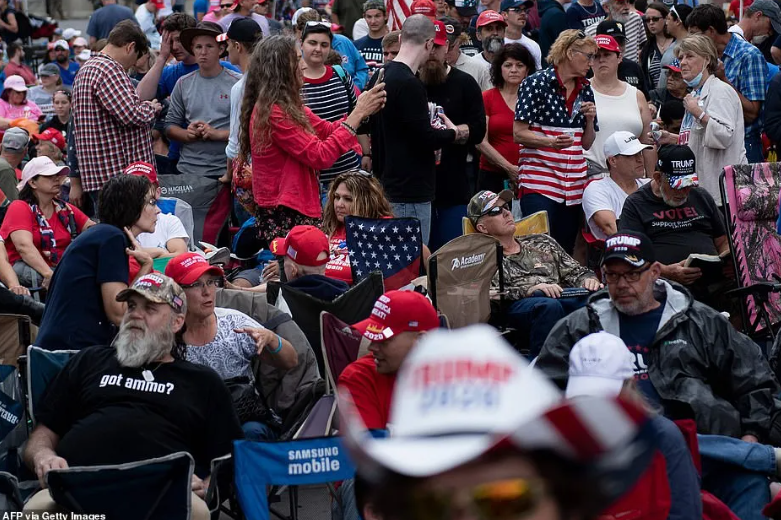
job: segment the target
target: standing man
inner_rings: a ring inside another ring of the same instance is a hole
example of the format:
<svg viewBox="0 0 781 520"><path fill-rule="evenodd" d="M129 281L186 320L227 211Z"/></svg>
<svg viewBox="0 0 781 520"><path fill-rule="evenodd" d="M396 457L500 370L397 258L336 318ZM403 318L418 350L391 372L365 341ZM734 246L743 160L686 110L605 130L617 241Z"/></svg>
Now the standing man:
<svg viewBox="0 0 781 520"><path fill-rule="evenodd" d="M55 63L60 69L60 75L63 85L69 87L73 85L75 76L79 69L79 65L70 59L70 49L68 43L64 40L57 40L54 44Z"/></svg>
<svg viewBox="0 0 781 520"><path fill-rule="evenodd" d="M258 0L234 0L231 10L232 12L219 20L219 24L223 27L223 32L229 28L233 21L244 18L251 18L260 26L264 35L269 35L269 23L267 18L258 14L253 11L253 8L257 1Z"/></svg>
<svg viewBox="0 0 781 520"><path fill-rule="evenodd" d="M534 6L533 0L503 0L501 4L501 12L507 25L505 32L504 44L517 43L527 48L534 58L537 70L542 70L542 59L541 50L539 44L524 34L523 30L527 23L528 10Z"/></svg>
<svg viewBox="0 0 781 520"><path fill-rule="evenodd" d="M493 84L490 77L490 69L494 54L498 52L503 47L504 43L506 23L504 17L497 12L492 10L486 10L481 13L477 19L476 25L477 29L477 38L482 44L483 51L470 59L474 62L480 64L481 70L477 81L482 91L493 88Z"/></svg>
<svg viewBox="0 0 781 520"><path fill-rule="evenodd" d="M625 58L635 62L639 62L639 54L647 39L644 23L642 18L628 1L630 0L607 0L603 5L607 7L607 19L621 24L626 43L625 48L622 52ZM598 34L597 28L598 24L591 24L585 31L587 35L594 36Z"/></svg>
<svg viewBox="0 0 781 520"><path fill-rule="evenodd" d="M541 48L541 55L547 57L550 48L558 37L561 32L567 29L567 21L565 13L564 5L569 4L571 0L538 0L537 6L540 17L540 24L538 40Z"/></svg>
<svg viewBox="0 0 781 520"><path fill-rule="evenodd" d="M445 59L448 52L448 40L441 43L435 37L434 46L429 58L419 71L419 76L426 88L429 101L441 106L452 122L464 131L467 136L465 143L450 143L443 147L440 161L436 168L436 197L432 212L431 238L429 244L434 251L452 239L462 234L462 219L466 216L467 205L472 194L469 184L467 169L467 156L470 148L483 141L486 130L486 119L481 90L473 78L468 74L447 65ZM435 25L438 29L437 34L447 34L446 24L442 21L436 21Z"/></svg>
<svg viewBox="0 0 781 520"><path fill-rule="evenodd" d="M595 0L579 0L572 3L566 13L567 24L569 29L577 29L584 30L592 25L597 24L606 18L606 13L600 2Z"/></svg>
<svg viewBox="0 0 781 520"><path fill-rule="evenodd" d="M149 41L152 49L156 51L160 51L161 41L161 36L157 29L157 20L161 10L165 8L164 0L149 0L139 6L135 13L135 17L139 25Z"/></svg>
<svg viewBox="0 0 781 520"><path fill-rule="evenodd" d="M369 68L369 75L373 74L376 68L381 65L383 61L382 48L382 41L385 35L389 34L389 29L387 25L388 18L385 3L381 0L369 0L363 5L364 17L369 29L369 34L355 41L355 46L363 57Z"/></svg>
<svg viewBox="0 0 781 520"><path fill-rule="evenodd" d="M774 0L759 0L745 8L743 16L739 22L728 29L728 32L739 34L748 42L752 42L755 37L764 36L770 36L781 33L781 9Z"/></svg>
<svg viewBox="0 0 781 520"><path fill-rule="evenodd" d="M176 83L171 97L165 125L167 136L182 143L177 169L180 174L194 174L217 178L226 174L226 146L229 138L230 118L230 96L232 87L239 81L241 75L223 67L219 59L227 45L216 40L222 34L220 25L210 22L200 22L196 28L183 31L181 35L182 44L188 52L196 57L200 69L184 76Z"/></svg>
<svg viewBox="0 0 781 520"><path fill-rule="evenodd" d="M344 35L348 38L352 39L353 35L353 27L357 21L361 18L363 4L362 0L334 0L332 8L332 22L342 26L344 30Z"/></svg>
<svg viewBox="0 0 781 520"><path fill-rule="evenodd" d="M373 164L397 217L415 217L420 220L424 243L429 241L431 214L431 204L435 197L435 151L457 140L465 143L467 136L445 117L446 130L433 128L425 87L415 75L419 69L428 59L436 41L443 46L447 41L445 35L436 33L433 22L423 15L413 15L405 20L402 30L400 51L396 58L385 66L385 87L387 98L385 109L372 116L372 130L377 133L378 149L373 150Z"/></svg>
<svg viewBox="0 0 781 520"><path fill-rule="evenodd" d="M122 21L110 33L106 47L92 58L81 70L73 86L72 104L73 132L81 177L71 177L70 200L78 206L83 206L82 195L88 193L96 208L99 191L107 180L122 173L129 164L138 161L154 163L151 135L151 127L162 106L156 101L141 101L126 72L148 51L148 40L134 21Z"/></svg>
<svg viewBox="0 0 781 520"><path fill-rule="evenodd" d="M118 5L116 0L101 0L103 6L94 12L90 18L88 24L86 31L89 36L89 41L91 47L99 40L106 38L117 24L124 20L130 20L136 23L135 15L131 9L123 5Z"/></svg>

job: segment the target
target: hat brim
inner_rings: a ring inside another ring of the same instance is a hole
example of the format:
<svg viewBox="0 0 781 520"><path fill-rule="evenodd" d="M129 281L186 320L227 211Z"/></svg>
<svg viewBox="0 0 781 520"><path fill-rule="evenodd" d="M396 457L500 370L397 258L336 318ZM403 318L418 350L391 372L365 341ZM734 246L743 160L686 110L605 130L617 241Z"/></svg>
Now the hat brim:
<svg viewBox="0 0 781 520"><path fill-rule="evenodd" d="M12 90L16 92L26 92L29 90L25 85L18 87L7 86L9 87L4 87L3 91Z"/></svg>
<svg viewBox="0 0 781 520"><path fill-rule="evenodd" d="M653 145L647 145L642 143L638 140L633 140L631 145L626 149L615 155L632 156L645 150L649 149L653 149Z"/></svg>
<svg viewBox="0 0 781 520"><path fill-rule="evenodd" d="M395 335L392 330L371 317L352 325L352 328L359 332L363 337L373 342L381 342L386 341ZM370 326L373 326L381 332L375 332L368 330Z"/></svg>
<svg viewBox="0 0 781 520"><path fill-rule="evenodd" d="M680 73L681 71L680 67L676 67L672 65L663 65L663 68L665 68L674 72L676 72Z"/></svg>
<svg viewBox="0 0 781 520"><path fill-rule="evenodd" d="M771 21L771 24L775 32L781 34L781 21L774 20L774 19L769 17Z"/></svg>
<svg viewBox="0 0 781 520"><path fill-rule="evenodd" d="M624 262L634 267L639 268L644 266L649 262L644 259L640 258L633 255L628 255L623 252L619 251L613 251L603 255L600 265L604 265L611 260L619 260Z"/></svg>
<svg viewBox="0 0 781 520"><path fill-rule="evenodd" d="M135 287L129 287L119 292L116 297L116 302L125 302L129 300L130 296L134 294L138 295L147 300L154 303L160 303L170 305L169 302L164 299L149 293L143 289L133 288Z"/></svg>
<svg viewBox="0 0 781 520"><path fill-rule="evenodd" d="M210 36L215 38L215 41L222 33L215 30L200 28L192 28L181 31L180 38L181 45L192 55L192 42L195 37L202 36Z"/></svg>
<svg viewBox="0 0 781 520"><path fill-rule="evenodd" d="M693 174L677 176L670 178L668 177L671 188L677 190L694 187L699 187L699 182L698 177L696 173Z"/></svg>
<svg viewBox="0 0 781 520"><path fill-rule="evenodd" d="M218 266L200 262L196 265L188 269L186 273L179 280L173 280L181 286L189 285L197 281L202 276L205 274L212 274L216 276L224 276L224 271Z"/></svg>
<svg viewBox="0 0 781 520"><path fill-rule="evenodd" d="M566 399L583 396L597 396L614 397L619 395L623 387L624 381L617 379L611 379L602 377L584 376L573 376L571 375L568 380L565 395Z"/></svg>

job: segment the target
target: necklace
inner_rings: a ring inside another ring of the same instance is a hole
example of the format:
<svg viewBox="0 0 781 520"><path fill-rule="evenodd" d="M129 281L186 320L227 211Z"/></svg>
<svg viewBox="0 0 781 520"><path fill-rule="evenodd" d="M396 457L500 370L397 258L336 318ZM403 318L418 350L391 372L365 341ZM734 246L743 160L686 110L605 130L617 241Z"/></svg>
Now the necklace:
<svg viewBox="0 0 781 520"><path fill-rule="evenodd" d="M597 12L598 8L596 2L592 3L591 7L594 11L589 11L589 7L582 4L582 3L578 2L578 4L587 14L591 15L595 15Z"/></svg>
<svg viewBox="0 0 781 520"><path fill-rule="evenodd" d="M162 362L158 362L158 365L153 369L151 371L147 368L142 371L142 377L143 377L145 381L150 382L154 381L154 377L153 373L158 369L165 363L161 361Z"/></svg>
<svg viewBox="0 0 781 520"><path fill-rule="evenodd" d="M659 39L658 37L656 41L657 43L657 47L660 53L660 54L664 54L667 49L671 44L673 40L673 38L665 38L664 40L664 44L662 45L659 44Z"/></svg>

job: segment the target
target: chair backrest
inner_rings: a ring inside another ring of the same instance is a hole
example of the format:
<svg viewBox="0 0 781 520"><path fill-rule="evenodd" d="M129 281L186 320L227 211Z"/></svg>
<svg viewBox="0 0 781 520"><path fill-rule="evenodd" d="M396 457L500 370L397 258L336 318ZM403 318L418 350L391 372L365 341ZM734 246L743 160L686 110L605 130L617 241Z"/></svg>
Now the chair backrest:
<svg viewBox="0 0 781 520"><path fill-rule="evenodd" d="M534 213L521 219L515 223L516 228L514 236L525 236L533 234L549 234L550 228L547 211L542 210ZM477 233L477 231L469 218L463 216L462 221L462 228L463 234L468 234Z"/></svg>
<svg viewBox="0 0 781 520"><path fill-rule="evenodd" d="M51 351L30 345L27 351L26 379L27 383L28 413L35 426L35 412L46 389L50 382L56 377L72 356L79 352L75 350L65 350Z"/></svg>
<svg viewBox="0 0 781 520"><path fill-rule="evenodd" d="M358 358L363 336L354 330L351 326L330 313L323 311L320 315L322 351L325 366L326 384L326 392L330 394L334 392L340 375L347 366Z"/></svg>
<svg viewBox="0 0 781 520"><path fill-rule="evenodd" d="M326 311L343 321L352 324L367 318L370 314L375 302L384 292L382 277L380 273L373 273L368 277L364 279L331 302L318 299L311 296L286 284L280 286L281 293L290 310L293 319L303 331L310 343L315 353L320 373L324 373L324 363L320 339L320 312Z"/></svg>
<svg viewBox="0 0 781 520"><path fill-rule="evenodd" d="M164 174L157 176L164 196L175 197L191 205L194 226L193 231L193 244L197 244L202 241L214 244L217 240L219 233L227 223L231 208L231 199L230 188L216 179L195 175Z"/></svg>
<svg viewBox="0 0 781 520"><path fill-rule="evenodd" d="M317 438L332 435L337 406L336 396L333 394L321 396L309 412L307 416L293 436L293 439Z"/></svg>
<svg viewBox="0 0 781 520"><path fill-rule="evenodd" d="M270 518L267 490L270 485L287 485L291 486L324 484L353 478L355 471L354 465L348 457L341 437L331 437L295 440L287 442L271 442L235 441L233 453L235 472L235 481L239 502L247 520L266 520Z"/></svg>
<svg viewBox="0 0 781 520"><path fill-rule="evenodd" d="M32 326L30 317L25 315L11 314L0 314L0 365L11 365L16 367L19 356L23 355L27 347L34 342L37 327Z"/></svg>
<svg viewBox="0 0 781 520"><path fill-rule="evenodd" d="M163 213L172 214L179 218L188 235L189 239L188 247L193 251L197 242L194 241L194 222L193 209L191 205L183 200L172 197L159 197L157 204Z"/></svg>
<svg viewBox="0 0 781 520"><path fill-rule="evenodd" d="M762 163L758 164L729 166L724 168L721 178L722 197L739 287L746 287L758 282L775 282L773 275L781 273L781 238L776 231L776 220L778 216L779 190L781 186L781 163ZM744 321L747 325L746 331L753 333L764 329L765 325L759 320L758 303L753 296L748 296L746 300ZM772 292L767 308L772 324L781 323L781 295Z"/></svg>
<svg viewBox="0 0 781 520"><path fill-rule="evenodd" d="M63 470L51 470L46 477L48 487L55 501L70 511L86 514L101 514L114 520L189 520L191 513L191 483L194 467L193 457L185 452L179 452L168 456L125 464L68 468Z"/></svg>
<svg viewBox="0 0 781 520"><path fill-rule="evenodd" d="M457 237L446 244L429 257L428 291L434 305L440 312L446 316L451 327L458 328L477 323L486 323L491 316L490 291L492 278L500 267L501 257L501 247L496 239L488 235L475 233Z"/></svg>
<svg viewBox="0 0 781 520"><path fill-rule="evenodd" d="M349 216L345 218L346 232L346 241L350 258L353 280L357 282L367 277L373 272L378 271L382 273L385 289L394 290L405 286L420 275L422 256L422 234L419 220L415 218L372 219Z"/></svg>

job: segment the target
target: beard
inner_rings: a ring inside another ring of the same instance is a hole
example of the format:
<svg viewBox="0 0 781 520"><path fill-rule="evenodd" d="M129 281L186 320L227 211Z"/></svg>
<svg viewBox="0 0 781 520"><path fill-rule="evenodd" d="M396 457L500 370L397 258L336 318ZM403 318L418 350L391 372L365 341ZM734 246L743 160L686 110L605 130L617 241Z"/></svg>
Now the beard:
<svg viewBox="0 0 781 520"><path fill-rule="evenodd" d="M652 287L648 294L640 295L629 304L624 304L620 303L615 299L611 298L616 309L623 314L630 316L636 316L645 313L650 304L650 302L653 298L653 290Z"/></svg>
<svg viewBox="0 0 781 520"><path fill-rule="evenodd" d="M421 82L428 86L434 86L443 84L447 78L447 67L442 63L435 60L428 60L419 70Z"/></svg>
<svg viewBox="0 0 781 520"><path fill-rule="evenodd" d="M485 51L491 54L496 54L501 50L504 45L504 39L500 37L496 36L489 36L483 40L482 44Z"/></svg>
<svg viewBox="0 0 781 520"><path fill-rule="evenodd" d="M175 337L172 327L172 321L161 330L152 332L143 322L131 322L124 319L118 333L112 344L116 351L117 359L122 367L138 368L146 364L156 361L171 352ZM130 328L130 323L143 329Z"/></svg>
<svg viewBox="0 0 781 520"><path fill-rule="evenodd" d="M663 200L668 206L673 207L679 207L686 203L688 199L688 197L681 199L675 199L667 197L663 190L660 190Z"/></svg>
<svg viewBox="0 0 781 520"><path fill-rule="evenodd" d="M69 60L69 56L67 55L59 55L54 59L59 63L64 64L68 62Z"/></svg>
<svg viewBox="0 0 781 520"><path fill-rule="evenodd" d="M629 15L623 13L621 8L617 8L612 5L608 6L608 11L611 19L617 22L624 24L628 21Z"/></svg>

